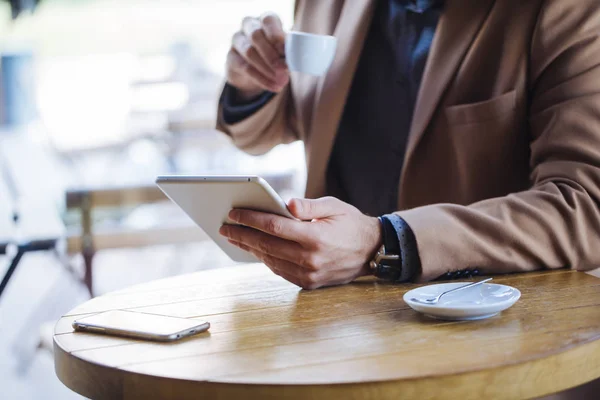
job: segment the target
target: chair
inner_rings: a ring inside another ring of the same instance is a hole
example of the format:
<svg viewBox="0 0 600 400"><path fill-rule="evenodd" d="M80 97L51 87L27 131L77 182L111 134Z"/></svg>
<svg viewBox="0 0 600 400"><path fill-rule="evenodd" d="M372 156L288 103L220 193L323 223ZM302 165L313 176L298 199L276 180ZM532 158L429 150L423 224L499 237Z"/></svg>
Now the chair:
<svg viewBox="0 0 600 400"><path fill-rule="evenodd" d="M7 160L5 148L0 148L0 169L2 173L0 183L0 192L9 194L0 198L0 254L9 256L8 267L0 283L0 298L23 257L28 252L53 250L60 238L64 235L65 229L56 211L46 205L30 199L21 199L14 171Z"/></svg>

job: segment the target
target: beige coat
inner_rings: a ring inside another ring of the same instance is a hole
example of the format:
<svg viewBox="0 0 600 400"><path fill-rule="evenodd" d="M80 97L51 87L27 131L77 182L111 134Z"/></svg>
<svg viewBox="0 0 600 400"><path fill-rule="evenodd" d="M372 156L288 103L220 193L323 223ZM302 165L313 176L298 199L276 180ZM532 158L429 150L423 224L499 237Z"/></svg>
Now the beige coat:
<svg viewBox="0 0 600 400"><path fill-rule="evenodd" d="M600 266L600 5L599 0L447 0L432 46L419 94L399 185L398 212L415 232L423 269L419 280L430 280L448 271L477 267L484 273L505 272L567 267L585 270ZM252 154L262 154L278 144L301 140L305 143L308 172L306 196L312 198L326 194L325 173L341 114L373 12L375 0L301 0L297 2L294 30L335 35L339 40L336 58L327 76L321 79L293 74L290 87L273 98L263 109L240 123L225 125L219 112L218 128L231 136L236 146Z"/></svg>

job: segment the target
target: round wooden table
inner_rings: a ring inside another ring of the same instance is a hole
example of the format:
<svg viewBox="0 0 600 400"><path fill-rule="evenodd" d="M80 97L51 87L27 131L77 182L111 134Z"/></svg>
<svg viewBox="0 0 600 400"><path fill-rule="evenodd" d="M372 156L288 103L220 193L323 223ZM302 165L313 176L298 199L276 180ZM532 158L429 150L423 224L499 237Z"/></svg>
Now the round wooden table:
<svg viewBox="0 0 600 400"><path fill-rule="evenodd" d="M56 326L54 339L56 372L61 381L74 391L91 398L238 399L243 398L394 399L461 398L530 398L564 390L600 377L600 279L588 274L565 270L494 277L495 282L511 285L522 291L522 299L510 309L490 319L472 322L445 322L424 317L409 309L401 296L416 285L394 285L367 278L348 285L306 292L274 275L264 265L242 265L156 281L92 299L76 308L60 319ZM209 321L212 325L210 331L176 343L164 344L73 332L71 322L78 317L112 309L126 309Z"/></svg>

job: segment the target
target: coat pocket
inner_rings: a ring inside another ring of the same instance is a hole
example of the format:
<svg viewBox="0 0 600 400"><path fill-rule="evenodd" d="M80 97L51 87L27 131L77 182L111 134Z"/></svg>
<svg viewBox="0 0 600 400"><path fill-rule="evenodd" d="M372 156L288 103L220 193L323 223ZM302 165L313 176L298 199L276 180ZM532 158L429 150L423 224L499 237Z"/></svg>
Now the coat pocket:
<svg viewBox="0 0 600 400"><path fill-rule="evenodd" d="M515 111L516 107L517 94L516 89L504 94L485 101L474 103L451 106L445 109L445 113L447 120L450 125L457 125L474 124L497 119L506 116Z"/></svg>

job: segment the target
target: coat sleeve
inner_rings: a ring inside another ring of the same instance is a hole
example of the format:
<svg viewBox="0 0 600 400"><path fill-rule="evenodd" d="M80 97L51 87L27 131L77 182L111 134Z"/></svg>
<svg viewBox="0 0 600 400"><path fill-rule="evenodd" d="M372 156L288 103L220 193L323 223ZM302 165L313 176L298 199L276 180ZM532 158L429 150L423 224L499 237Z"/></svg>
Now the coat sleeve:
<svg viewBox="0 0 600 400"><path fill-rule="evenodd" d="M266 104L255 113L241 121L231 124L226 123L223 117L223 107L219 103L216 129L230 136L235 146L251 155L260 155L267 152L277 145L290 143L300 139L298 121L296 115L290 82L284 90L276 95ZM303 4L303 0L296 0L294 13L297 17L299 7Z"/></svg>
<svg viewBox="0 0 600 400"><path fill-rule="evenodd" d="M219 103L216 128L230 136L235 146L248 153L254 155L264 154L277 145L292 142L299 139L296 119L291 96L291 89L289 84L282 92L277 94L267 103L252 115L236 123L228 124L223 117L223 106Z"/></svg>
<svg viewBox="0 0 600 400"><path fill-rule="evenodd" d="M600 266L600 9L594 0L586 0L565 6L564 0L547 0L542 6L533 38L530 53L531 79L529 119L531 139L531 175L532 187L526 191L483 201L467 206L440 204L421 207L397 213L411 226L416 238L422 269L419 281L433 279L445 273L470 268L477 268L483 273L502 273L568 267L579 270L589 270Z"/></svg>

